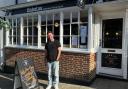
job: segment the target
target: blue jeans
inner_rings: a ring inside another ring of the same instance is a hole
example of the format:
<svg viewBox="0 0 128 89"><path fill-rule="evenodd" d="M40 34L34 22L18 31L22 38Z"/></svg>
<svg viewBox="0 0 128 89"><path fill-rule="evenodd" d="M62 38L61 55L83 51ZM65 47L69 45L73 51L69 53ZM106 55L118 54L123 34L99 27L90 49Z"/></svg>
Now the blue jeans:
<svg viewBox="0 0 128 89"><path fill-rule="evenodd" d="M48 85L55 86L57 85L58 87L59 81L59 61L55 61L51 62L48 62Z"/></svg>

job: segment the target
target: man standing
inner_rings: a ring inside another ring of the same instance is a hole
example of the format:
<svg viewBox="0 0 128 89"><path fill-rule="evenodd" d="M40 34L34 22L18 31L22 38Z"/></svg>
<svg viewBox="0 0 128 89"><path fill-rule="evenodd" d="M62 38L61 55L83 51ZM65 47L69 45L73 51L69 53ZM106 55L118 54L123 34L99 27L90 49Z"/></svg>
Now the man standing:
<svg viewBox="0 0 128 89"><path fill-rule="evenodd" d="M51 89L51 88L53 85L55 89L60 89L58 88L59 80L59 60L61 52L61 47L60 42L54 39L54 36L52 32L48 32L47 37L48 35L48 41L45 45L45 56L47 60L48 66L48 85L46 89ZM54 78L53 80L53 76L54 74Z"/></svg>

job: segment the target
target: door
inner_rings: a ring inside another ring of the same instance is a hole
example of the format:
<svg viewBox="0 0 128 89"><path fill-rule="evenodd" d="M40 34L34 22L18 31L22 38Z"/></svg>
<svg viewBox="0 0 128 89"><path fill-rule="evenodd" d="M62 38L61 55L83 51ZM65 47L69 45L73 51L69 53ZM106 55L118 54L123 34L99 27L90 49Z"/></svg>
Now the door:
<svg viewBox="0 0 128 89"><path fill-rule="evenodd" d="M99 59L99 73L108 75L117 76L121 76L122 78L123 74L122 63L123 59L122 58L123 54L122 56L123 51L122 50L123 46L122 48L123 44L122 46L123 41L122 43L123 35L123 18L119 18L115 19L108 19L102 20L102 28L101 35L102 33L100 40L101 38L100 42L100 46Z"/></svg>

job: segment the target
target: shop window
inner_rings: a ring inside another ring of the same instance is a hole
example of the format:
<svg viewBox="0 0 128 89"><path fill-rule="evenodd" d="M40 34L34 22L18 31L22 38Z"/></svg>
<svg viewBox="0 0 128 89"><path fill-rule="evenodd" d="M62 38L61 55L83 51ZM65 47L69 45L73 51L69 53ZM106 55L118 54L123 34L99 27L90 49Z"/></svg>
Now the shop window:
<svg viewBox="0 0 128 89"><path fill-rule="evenodd" d="M23 43L24 45L33 46L37 46L38 44L38 38L37 40L38 34L38 30L37 26L38 22L38 16L36 15L32 15L34 16L29 16L23 17L23 24L24 22L23 30L24 28L23 34L24 32L23 37L24 37L23 40L24 40Z"/></svg>
<svg viewBox="0 0 128 89"><path fill-rule="evenodd" d="M19 33L20 29L20 18L14 18L16 19L11 18L13 19L9 19L9 21L11 25L12 28L10 29L9 34L9 44L14 45L20 45L20 31Z"/></svg>

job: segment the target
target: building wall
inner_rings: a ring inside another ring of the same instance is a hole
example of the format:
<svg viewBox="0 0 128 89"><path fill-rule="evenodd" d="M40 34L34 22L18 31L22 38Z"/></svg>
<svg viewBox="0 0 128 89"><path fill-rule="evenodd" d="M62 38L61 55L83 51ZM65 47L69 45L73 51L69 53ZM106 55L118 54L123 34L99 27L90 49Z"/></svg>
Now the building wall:
<svg viewBox="0 0 128 89"><path fill-rule="evenodd" d="M94 53L90 54L90 53L88 54L76 53L62 52L62 54L60 60L60 77L68 79L70 79L82 81L89 82L93 79L95 78L96 70L95 54ZM30 58L34 60L34 63L36 72L40 72L46 74L47 74L47 66L45 66L44 57L44 51L40 50L24 49L9 48L5 48L5 52L6 66L14 67L15 63L16 58L17 59L24 58Z"/></svg>

